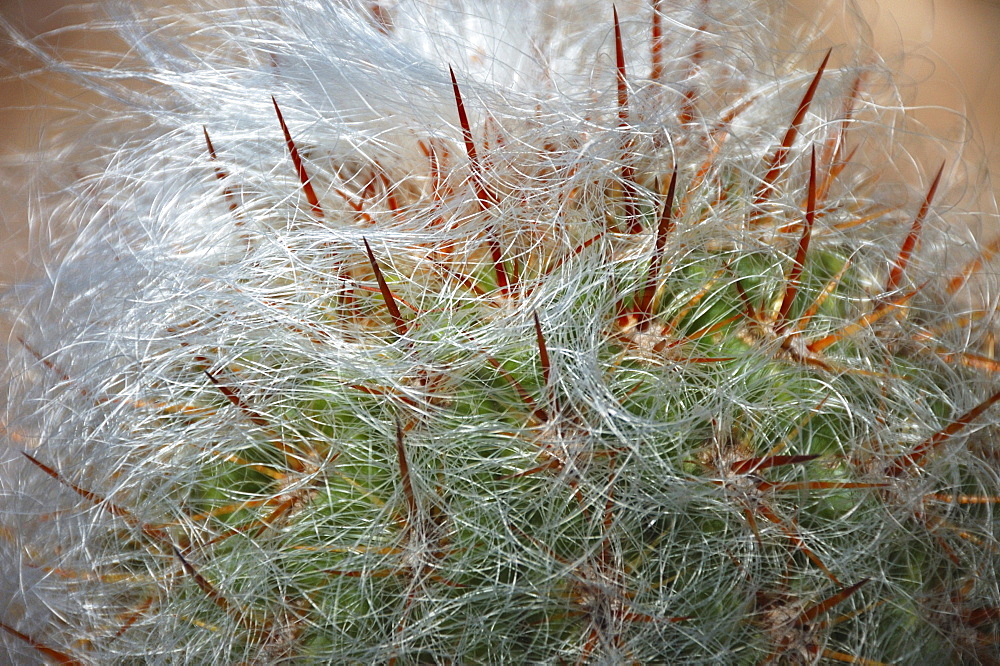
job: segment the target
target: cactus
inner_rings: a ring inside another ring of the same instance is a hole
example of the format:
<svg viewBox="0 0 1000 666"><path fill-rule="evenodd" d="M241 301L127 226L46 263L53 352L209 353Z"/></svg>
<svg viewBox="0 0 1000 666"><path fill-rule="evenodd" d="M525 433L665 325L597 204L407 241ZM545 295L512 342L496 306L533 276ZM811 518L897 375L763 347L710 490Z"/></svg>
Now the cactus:
<svg viewBox="0 0 1000 666"><path fill-rule="evenodd" d="M142 58L121 86L122 69L77 72L122 108L91 132L106 154L50 206L73 226L53 252L45 280L18 288L4 303L18 318L6 415L0 550L11 600L0 620L11 660L65 663L996 663L1000 661L997 437L1000 415L988 246L971 245L940 217L951 168L908 174L877 66L835 63L840 54L802 44L783 62L770 38L778 19L765 5L703 1L680 7L549 2L506 8L487 2L316 3L295 2L117 21Z"/></svg>

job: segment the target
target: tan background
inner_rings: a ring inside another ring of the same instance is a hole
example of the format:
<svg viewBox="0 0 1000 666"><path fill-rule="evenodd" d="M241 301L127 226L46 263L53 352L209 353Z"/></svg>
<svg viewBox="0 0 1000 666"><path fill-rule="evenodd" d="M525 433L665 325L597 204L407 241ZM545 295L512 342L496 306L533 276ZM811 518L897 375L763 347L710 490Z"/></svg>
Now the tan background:
<svg viewBox="0 0 1000 666"><path fill-rule="evenodd" d="M966 152L978 163L992 165L992 172L1000 173L1000 0L857 0L863 14L874 25L875 47L885 54L889 64L898 64L898 53L914 54L904 69L912 79L922 80L915 103L962 109L978 129L979 141ZM25 259L31 241L27 232L27 189L18 179L25 171L16 167L21 156L38 144L54 111L44 109L61 103L58 95L7 76L0 83L0 173L7 187L0 186L0 288L26 273L28 263ZM33 34L80 22L86 14L78 0L0 0L0 16ZM813 17L822 0L788 0L794 16ZM944 131L954 132L955 115L926 111L923 116L941 124ZM80 46L81 34L53 38L60 49ZM11 55L11 48L0 45L0 58ZM6 338L6 330L0 322L0 350Z"/></svg>

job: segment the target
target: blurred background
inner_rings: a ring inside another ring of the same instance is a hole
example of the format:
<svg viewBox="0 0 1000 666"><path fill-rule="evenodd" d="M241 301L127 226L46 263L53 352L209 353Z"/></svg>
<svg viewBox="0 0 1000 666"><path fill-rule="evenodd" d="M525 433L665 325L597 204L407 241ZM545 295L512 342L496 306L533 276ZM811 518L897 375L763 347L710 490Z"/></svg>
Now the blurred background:
<svg viewBox="0 0 1000 666"><path fill-rule="evenodd" d="M973 171L989 167L1000 177L1000 0L858 0L853 9L843 10L842 17L859 10L872 27L874 47L894 69L902 70L901 82L915 86L911 103L927 107L919 115L933 133L968 135L968 127L973 128L971 142L963 147ZM78 91L58 89L51 81L38 77L29 82L17 78L18 71L0 66L0 213L0 289L27 274L29 266L25 256L32 241L27 228L30 183L22 181L25 170L17 167L38 144L47 127ZM94 8L77 0L0 0L0 16L30 36L50 31L48 42L59 50L94 49L113 51L121 45L86 42L96 37L77 31L58 32L61 27L82 23ZM812 22L822 6L829 4L833 42L853 39L842 26L851 22L838 19L840 0L787 0L789 21ZM11 59L13 48L0 41L0 63ZM961 116L932 108L943 107L959 110L971 124L964 125ZM995 193L997 187L980 184L988 194ZM0 322L0 347L7 336Z"/></svg>

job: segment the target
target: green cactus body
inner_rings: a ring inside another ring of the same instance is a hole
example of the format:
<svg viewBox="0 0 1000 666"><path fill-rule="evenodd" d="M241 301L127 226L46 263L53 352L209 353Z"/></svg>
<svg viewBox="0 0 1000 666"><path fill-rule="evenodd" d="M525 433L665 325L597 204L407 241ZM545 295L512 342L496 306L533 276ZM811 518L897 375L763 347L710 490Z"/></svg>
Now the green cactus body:
<svg viewBox="0 0 1000 666"><path fill-rule="evenodd" d="M636 74L647 8L628 15L625 36L607 6L610 64L594 57L601 99L559 125L546 97L528 111L484 92L473 103L459 67L449 83L441 61L417 106L433 104L443 123L417 131L398 108L393 139L344 117L328 125L299 100L295 53L276 52L260 62L275 99L243 100L271 113L258 155L238 145L209 109L177 112L169 153L120 157L134 164L108 177L109 225L65 263L109 272L28 300L19 406L6 427L15 457L4 477L4 558L22 573L18 594L3 622L12 653L68 663L990 663L998 658L997 430L998 362L991 355L991 310L957 305L972 280L934 271L927 248L940 175L905 201L886 200L875 177L851 161L852 118L865 90L855 70L820 67L786 78L792 94L761 121L765 86L728 92L697 75L679 97L684 70L725 54L719 47L654 43L648 79ZM291 3L338 34L394 46L405 21L384 7L311 9ZM164 179L179 169L192 174L178 189L141 174L162 157ZM132 289L125 303L85 305L124 278ZM664 62L681 63L677 81L667 79Z"/></svg>

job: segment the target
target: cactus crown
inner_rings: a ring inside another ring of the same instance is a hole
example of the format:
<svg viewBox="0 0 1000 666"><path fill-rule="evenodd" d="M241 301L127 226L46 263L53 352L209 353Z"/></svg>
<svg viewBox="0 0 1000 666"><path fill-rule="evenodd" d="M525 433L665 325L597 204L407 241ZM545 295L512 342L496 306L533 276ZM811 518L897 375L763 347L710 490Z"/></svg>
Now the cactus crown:
<svg viewBox="0 0 1000 666"><path fill-rule="evenodd" d="M145 86L89 74L89 85L123 98L142 128L109 153L94 180L70 190L74 232L43 284L17 292L20 329L7 414L2 556L18 583L2 625L10 652L61 662L458 663L808 663L824 660L863 664L997 659L998 462L991 440L1000 422L991 308L968 304L988 280L989 247L945 275L934 263L958 245L938 222L946 168L909 188L892 188L893 137L873 90L874 67L833 67L831 52L800 50L796 62L775 63L762 4L692 2L690 8L589 6L555 0L512 9L489 2L312 3L305 0L123 24L147 64L132 72Z"/></svg>

